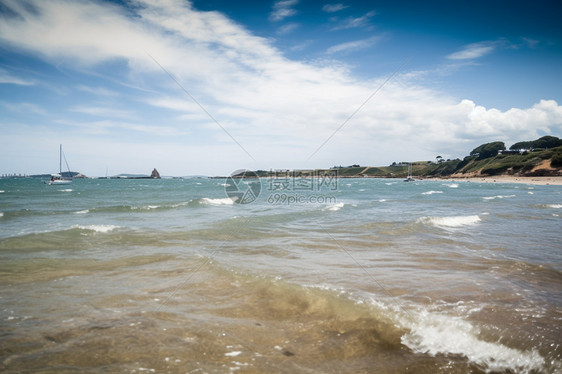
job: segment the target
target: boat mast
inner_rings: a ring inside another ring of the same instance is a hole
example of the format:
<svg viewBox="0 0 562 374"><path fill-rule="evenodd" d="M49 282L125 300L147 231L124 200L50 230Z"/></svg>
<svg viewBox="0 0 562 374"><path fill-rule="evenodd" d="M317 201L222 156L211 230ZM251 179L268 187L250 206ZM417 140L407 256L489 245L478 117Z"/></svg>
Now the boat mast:
<svg viewBox="0 0 562 374"><path fill-rule="evenodd" d="M59 153L59 173L62 177L62 144L60 144Z"/></svg>

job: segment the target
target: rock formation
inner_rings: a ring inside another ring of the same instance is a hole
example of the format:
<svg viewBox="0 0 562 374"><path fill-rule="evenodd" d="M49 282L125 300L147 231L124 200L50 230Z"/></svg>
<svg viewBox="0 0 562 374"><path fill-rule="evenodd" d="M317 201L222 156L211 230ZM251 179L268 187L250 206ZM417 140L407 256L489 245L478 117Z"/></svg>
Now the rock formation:
<svg viewBox="0 0 562 374"><path fill-rule="evenodd" d="M152 172L150 177L155 179L159 179L161 178L159 173L155 167Z"/></svg>

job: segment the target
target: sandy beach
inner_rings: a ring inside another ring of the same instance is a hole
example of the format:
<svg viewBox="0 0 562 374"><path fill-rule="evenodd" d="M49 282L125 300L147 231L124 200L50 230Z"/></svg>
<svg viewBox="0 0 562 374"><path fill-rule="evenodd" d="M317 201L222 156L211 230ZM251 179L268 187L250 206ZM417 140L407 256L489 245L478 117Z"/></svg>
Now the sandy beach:
<svg viewBox="0 0 562 374"><path fill-rule="evenodd" d="M562 185L562 176L533 177L514 176L504 175L497 176L480 176L468 177L446 178L442 180L455 181L463 181L474 182L497 183L517 183L539 185Z"/></svg>

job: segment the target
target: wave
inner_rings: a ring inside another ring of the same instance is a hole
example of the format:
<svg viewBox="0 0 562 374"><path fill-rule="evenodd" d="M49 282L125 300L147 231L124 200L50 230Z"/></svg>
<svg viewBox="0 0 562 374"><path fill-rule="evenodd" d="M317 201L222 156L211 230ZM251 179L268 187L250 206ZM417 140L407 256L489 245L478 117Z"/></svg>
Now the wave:
<svg viewBox="0 0 562 374"><path fill-rule="evenodd" d="M74 190L69 188L67 189L63 189L57 191L61 192L71 192Z"/></svg>
<svg viewBox="0 0 562 374"><path fill-rule="evenodd" d="M452 183L450 184L441 184L444 186L451 188L457 188L460 186L456 183Z"/></svg>
<svg viewBox="0 0 562 374"><path fill-rule="evenodd" d="M119 228L119 226L111 225L74 225L70 228L73 229L77 229L89 231L92 231L100 233L106 233L118 228Z"/></svg>
<svg viewBox="0 0 562 374"><path fill-rule="evenodd" d="M401 342L414 352L436 356L440 354L465 356L468 360L484 368L486 372L512 371L519 372L541 372L545 363L544 358L534 349L530 351L523 351L503 345L497 342L488 342L478 338L479 330L463 318L424 311L414 314L414 321L404 321L410 331L401 337Z"/></svg>
<svg viewBox="0 0 562 374"><path fill-rule="evenodd" d="M486 200L502 199L507 198L513 198L517 196L515 195L497 195L495 196L484 197L481 199Z"/></svg>
<svg viewBox="0 0 562 374"><path fill-rule="evenodd" d="M322 209L322 211L337 211L344 207L345 204L342 202L338 203L335 204L331 205L330 205Z"/></svg>
<svg viewBox="0 0 562 374"><path fill-rule="evenodd" d="M219 206L222 205L232 205L234 204L234 200L230 198L217 198L213 199L204 197L206 198L201 198L199 201L200 204L207 205Z"/></svg>
<svg viewBox="0 0 562 374"><path fill-rule="evenodd" d="M545 205L547 208L560 209L562 208L562 204L547 204Z"/></svg>
<svg viewBox="0 0 562 374"><path fill-rule="evenodd" d="M22 232L15 236L0 239L0 250L27 251L34 251L80 249L86 248L97 245L101 241L104 245L109 244L116 244L116 239L111 237L111 232L122 227L114 225L93 224L91 225L73 225L65 229L59 229L35 232ZM119 241L124 241L120 236Z"/></svg>
<svg viewBox="0 0 562 374"><path fill-rule="evenodd" d="M456 216L434 217L423 217L419 218L417 222L434 226L438 227L453 228L468 226L477 225L481 220L478 215L470 215L468 216Z"/></svg>
<svg viewBox="0 0 562 374"><path fill-rule="evenodd" d="M171 210L191 205L200 205L191 200L190 201L170 204L165 204L159 205L151 204L135 206L136 205L118 205L102 207L87 209L75 212L75 214L98 213L104 212L105 213L116 213L139 212L148 212L160 210Z"/></svg>
<svg viewBox="0 0 562 374"><path fill-rule="evenodd" d="M426 195L439 194L443 193L443 191L438 191L432 190L430 191L429 191L421 193L422 195Z"/></svg>

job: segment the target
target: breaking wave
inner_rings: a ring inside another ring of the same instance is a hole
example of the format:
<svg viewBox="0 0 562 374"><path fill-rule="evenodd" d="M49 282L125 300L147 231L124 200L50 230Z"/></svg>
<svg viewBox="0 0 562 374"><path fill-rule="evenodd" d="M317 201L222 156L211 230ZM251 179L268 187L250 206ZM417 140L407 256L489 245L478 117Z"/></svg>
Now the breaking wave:
<svg viewBox="0 0 562 374"><path fill-rule="evenodd" d="M429 191L421 193L422 195L426 195L439 194L443 193L443 191L438 191L432 190L430 191Z"/></svg>
<svg viewBox="0 0 562 374"><path fill-rule="evenodd" d="M415 320L405 323L411 331L401 337L401 342L415 352L435 356L441 354L463 355L470 361L481 367L487 372L511 371L528 373L542 370L546 360L535 350L523 351L508 347L497 342L489 342L479 339L479 330L463 318L423 311L415 314Z"/></svg>
<svg viewBox="0 0 562 374"><path fill-rule="evenodd" d="M434 226L438 227L453 228L468 226L477 225L481 220L478 215L470 215L468 216L457 216L435 217L422 217L418 219L418 222L425 224Z"/></svg>

